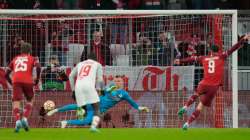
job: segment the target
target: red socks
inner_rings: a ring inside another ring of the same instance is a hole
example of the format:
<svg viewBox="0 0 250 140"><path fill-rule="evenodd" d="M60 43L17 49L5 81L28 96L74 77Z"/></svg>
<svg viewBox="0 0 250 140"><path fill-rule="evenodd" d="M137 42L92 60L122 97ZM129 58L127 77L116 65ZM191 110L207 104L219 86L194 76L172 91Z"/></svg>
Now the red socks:
<svg viewBox="0 0 250 140"><path fill-rule="evenodd" d="M15 108L14 107L13 112L15 119L15 121L20 120L21 117L20 114L19 108Z"/></svg>
<svg viewBox="0 0 250 140"><path fill-rule="evenodd" d="M190 96L188 100L185 104L185 106L189 107L194 101L195 103L195 101L198 97L198 95L192 95L191 98Z"/></svg>
<svg viewBox="0 0 250 140"><path fill-rule="evenodd" d="M30 116L32 109L32 104L28 104L30 103L26 104L24 110L24 115L23 113L24 117L28 118Z"/></svg>
<svg viewBox="0 0 250 140"><path fill-rule="evenodd" d="M190 124L195 120L197 119L200 113L200 110L195 110L190 117L189 117L187 122L189 123L187 124Z"/></svg>

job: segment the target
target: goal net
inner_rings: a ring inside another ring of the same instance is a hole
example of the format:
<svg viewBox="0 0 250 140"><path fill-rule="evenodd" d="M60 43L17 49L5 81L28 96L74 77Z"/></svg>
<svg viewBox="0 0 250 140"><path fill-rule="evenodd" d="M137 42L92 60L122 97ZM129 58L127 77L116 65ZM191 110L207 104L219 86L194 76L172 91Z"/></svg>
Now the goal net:
<svg viewBox="0 0 250 140"><path fill-rule="evenodd" d="M33 11L26 10L16 11L8 10L0 14L0 49L1 53L0 58L0 79L1 77L0 88L0 127L13 127L14 123L11 107L11 86L7 84L4 78L4 71L8 64L19 52L22 42L28 42L32 44L32 54L39 57L40 62L45 70L49 67L54 59L66 73L68 75L75 64L79 62L81 57L84 58L91 52L95 53L99 62L104 66L104 78L107 85L117 75L123 75L124 87L138 104L147 106L152 110L148 113L141 113L136 111L127 102L122 102L107 112L102 122L102 127L180 127L195 109L195 105L191 106L186 115L183 119L178 119L177 114L178 109L183 106L187 98L193 94L198 83L203 78L203 71L201 65L196 63L191 63L184 66L174 66L173 61L176 58L183 58L196 55L207 55L210 45L215 44L221 46L220 50L225 50L231 47L237 38L234 33L236 21L232 20L236 16L236 11L125 11L57 11L41 11L37 10ZM237 92L237 86L233 87L235 81L232 78L232 72L237 73L237 68L233 62L237 57L227 59L225 66L224 84L220 89L211 108L206 109L191 127L233 127L233 120L237 117L237 113L233 112L233 100L237 99L237 93L234 97L232 91ZM62 87L58 89L55 87L51 89L45 87L46 81L58 80L54 76L42 77L42 79L36 89L35 103L30 121L32 127L58 127L61 120L70 119L75 119L75 112L59 113L51 117L44 117L39 114L40 107L47 99L55 101L57 107L70 103L74 103L70 97L71 95L69 81L63 82Z"/></svg>

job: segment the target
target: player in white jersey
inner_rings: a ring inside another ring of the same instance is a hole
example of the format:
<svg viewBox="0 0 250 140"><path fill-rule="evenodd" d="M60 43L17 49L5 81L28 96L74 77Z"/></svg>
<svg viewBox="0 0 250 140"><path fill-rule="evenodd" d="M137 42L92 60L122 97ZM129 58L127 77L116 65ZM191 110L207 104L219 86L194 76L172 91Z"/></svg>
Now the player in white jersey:
<svg viewBox="0 0 250 140"><path fill-rule="evenodd" d="M70 82L70 85L76 100L78 106L83 108L88 104L92 104L94 108L95 112L93 118L93 120L91 126L91 131L97 131L96 127L97 127L100 121L99 104L100 99L96 90L96 84L100 86L100 88L103 84L103 76L102 65L96 61L95 62L96 58L95 54L90 54L88 55L88 59L77 64L75 68L71 71L69 78ZM76 82L75 84L75 77L77 77Z"/></svg>

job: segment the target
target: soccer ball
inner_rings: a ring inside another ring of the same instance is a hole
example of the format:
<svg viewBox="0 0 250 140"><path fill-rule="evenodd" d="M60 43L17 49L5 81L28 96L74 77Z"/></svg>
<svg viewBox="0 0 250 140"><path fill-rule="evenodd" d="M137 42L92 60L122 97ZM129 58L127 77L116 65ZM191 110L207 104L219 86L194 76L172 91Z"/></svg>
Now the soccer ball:
<svg viewBox="0 0 250 140"><path fill-rule="evenodd" d="M43 106L45 110L49 111L54 109L55 107L55 103L51 100L47 100L44 104Z"/></svg>

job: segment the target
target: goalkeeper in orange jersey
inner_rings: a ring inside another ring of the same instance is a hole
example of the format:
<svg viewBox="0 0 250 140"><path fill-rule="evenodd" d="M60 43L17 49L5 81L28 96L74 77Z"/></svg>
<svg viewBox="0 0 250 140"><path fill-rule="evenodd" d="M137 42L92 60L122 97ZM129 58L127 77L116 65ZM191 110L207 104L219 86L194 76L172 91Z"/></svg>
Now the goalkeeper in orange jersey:
<svg viewBox="0 0 250 140"><path fill-rule="evenodd" d="M186 123L184 123L183 128L185 131L189 127L192 122L200 115L200 113L204 107L205 106L209 107L218 90L220 85L222 85L223 76L225 59L235 51L243 46L247 46L247 39L250 39L250 34L244 36L240 39L238 43L228 50L223 52L219 52L219 47L214 45L215 46L211 46L210 51L211 49L210 55L206 56L197 56L181 59L176 59L175 62L177 65L181 63L191 62L195 61L201 63L203 66L204 73L204 77L200 83L199 84L196 91L187 101L184 105L178 112L178 116L181 118L191 104L193 104L198 97L199 97L200 101L196 109L188 119Z"/></svg>

